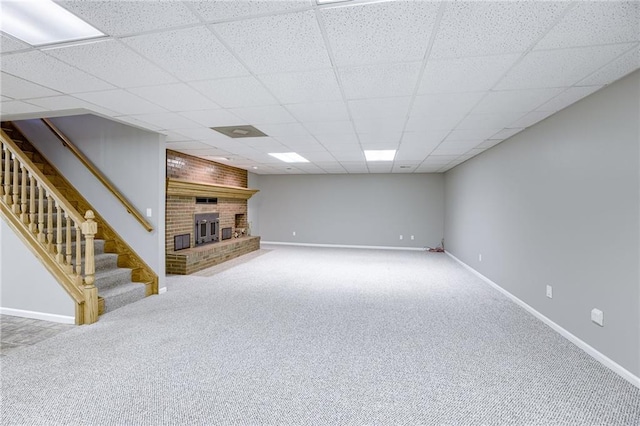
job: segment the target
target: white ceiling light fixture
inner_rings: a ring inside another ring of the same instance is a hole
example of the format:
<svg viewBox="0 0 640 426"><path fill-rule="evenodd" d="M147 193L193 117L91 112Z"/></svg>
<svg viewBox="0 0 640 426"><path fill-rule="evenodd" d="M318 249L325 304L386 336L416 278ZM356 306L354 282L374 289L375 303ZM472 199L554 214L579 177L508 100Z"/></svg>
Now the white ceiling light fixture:
<svg viewBox="0 0 640 426"><path fill-rule="evenodd" d="M395 157L396 150L365 150L364 153L367 161L371 162L374 161L393 161Z"/></svg>
<svg viewBox="0 0 640 426"><path fill-rule="evenodd" d="M274 157L284 162L291 163L305 163L309 162L308 160L298 154L294 152L288 152L286 153L269 153L269 155Z"/></svg>
<svg viewBox="0 0 640 426"><path fill-rule="evenodd" d="M104 36L106 35L57 4L50 0L23 0L19 1L6 1L2 3L2 15L0 23L0 30L33 46L40 46L58 43L90 39Z"/></svg>

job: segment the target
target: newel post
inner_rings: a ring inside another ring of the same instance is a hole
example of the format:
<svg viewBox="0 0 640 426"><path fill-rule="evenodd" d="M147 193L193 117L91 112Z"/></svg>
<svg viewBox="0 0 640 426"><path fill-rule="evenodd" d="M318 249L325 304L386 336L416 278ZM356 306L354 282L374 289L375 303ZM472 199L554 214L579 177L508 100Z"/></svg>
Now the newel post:
<svg viewBox="0 0 640 426"><path fill-rule="evenodd" d="M84 284L83 291L85 299L84 306L84 324L90 324L96 322L98 318L98 298L97 289L94 285L95 278L94 243L94 238L97 231L97 224L94 219L95 217L93 211L88 210L84 217L86 221L82 223L81 227L82 233L85 239L85 256L84 279Z"/></svg>

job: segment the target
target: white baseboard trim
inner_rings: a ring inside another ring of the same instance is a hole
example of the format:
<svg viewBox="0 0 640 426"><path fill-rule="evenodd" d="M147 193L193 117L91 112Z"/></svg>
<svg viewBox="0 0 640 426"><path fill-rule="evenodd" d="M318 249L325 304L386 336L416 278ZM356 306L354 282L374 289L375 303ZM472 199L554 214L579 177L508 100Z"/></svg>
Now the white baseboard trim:
<svg viewBox="0 0 640 426"><path fill-rule="evenodd" d="M167 292L167 287L161 287L163 288L159 288L158 292L159 296L161 294L163 294Z"/></svg>
<svg viewBox="0 0 640 426"><path fill-rule="evenodd" d="M71 316L66 316L55 314L23 310L10 308L0 307L0 314L5 315L27 318L40 320L53 322L65 324L75 324L75 317Z"/></svg>
<svg viewBox="0 0 640 426"><path fill-rule="evenodd" d="M502 293L516 303L557 332L577 346L602 364L629 382L636 387L640 389L640 377L636 376L632 373L591 346L542 314L529 305L506 290L459 259L447 251L446 254L459 263L464 267L494 288Z"/></svg>
<svg viewBox="0 0 640 426"><path fill-rule="evenodd" d="M388 250L418 251L425 251L425 248L403 247L381 246L353 245L327 244L303 243L280 242L262 241L261 240L261 244L294 246L315 247L338 248L361 249Z"/></svg>

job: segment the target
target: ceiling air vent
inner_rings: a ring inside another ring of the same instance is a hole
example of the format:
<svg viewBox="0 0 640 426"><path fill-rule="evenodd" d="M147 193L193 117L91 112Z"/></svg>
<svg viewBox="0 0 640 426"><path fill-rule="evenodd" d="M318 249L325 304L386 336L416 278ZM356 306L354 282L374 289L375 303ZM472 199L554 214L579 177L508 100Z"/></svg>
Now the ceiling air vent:
<svg viewBox="0 0 640 426"><path fill-rule="evenodd" d="M239 126L234 126L214 127L210 128L229 137L234 138L261 137L266 137L267 135L261 131L254 127L250 125L243 125Z"/></svg>

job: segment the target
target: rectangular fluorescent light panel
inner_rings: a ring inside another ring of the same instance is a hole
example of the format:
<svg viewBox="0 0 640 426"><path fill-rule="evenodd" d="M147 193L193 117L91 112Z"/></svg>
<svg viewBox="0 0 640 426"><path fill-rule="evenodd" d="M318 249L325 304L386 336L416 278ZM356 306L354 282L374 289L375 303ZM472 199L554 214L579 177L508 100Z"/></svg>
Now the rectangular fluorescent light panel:
<svg viewBox="0 0 640 426"><path fill-rule="evenodd" d="M309 162L308 160L298 154L294 152L289 152L287 153L269 153L269 155L274 157L284 162L291 163L305 163Z"/></svg>
<svg viewBox="0 0 640 426"><path fill-rule="evenodd" d="M393 161L397 150L365 150L364 153L367 161Z"/></svg>
<svg viewBox="0 0 640 426"><path fill-rule="evenodd" d="M0 28L4 32L33 46L39 46L56 43L89 39L104 36L104 34L51 0L22 0L20 1L3 1Z"/></svg>

